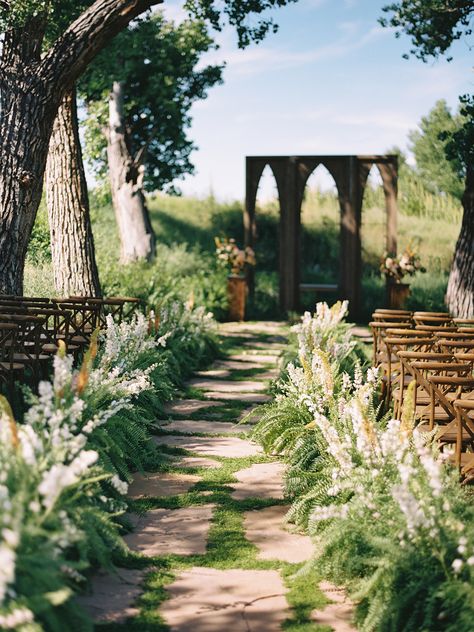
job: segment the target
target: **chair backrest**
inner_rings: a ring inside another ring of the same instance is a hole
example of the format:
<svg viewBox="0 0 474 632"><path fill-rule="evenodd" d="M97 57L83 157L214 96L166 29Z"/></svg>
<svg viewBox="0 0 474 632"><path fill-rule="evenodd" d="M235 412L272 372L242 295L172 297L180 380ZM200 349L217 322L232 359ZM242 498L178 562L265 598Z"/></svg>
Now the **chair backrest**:
<svg viewBox="0 0 474 632"><path fill-rule="evenodd" d="M11 378L11 374L13 367L13 360L14 352L16 347L18 331L18 326L13 323L0 322L0 377L3 381L7 381Z"/></svg>

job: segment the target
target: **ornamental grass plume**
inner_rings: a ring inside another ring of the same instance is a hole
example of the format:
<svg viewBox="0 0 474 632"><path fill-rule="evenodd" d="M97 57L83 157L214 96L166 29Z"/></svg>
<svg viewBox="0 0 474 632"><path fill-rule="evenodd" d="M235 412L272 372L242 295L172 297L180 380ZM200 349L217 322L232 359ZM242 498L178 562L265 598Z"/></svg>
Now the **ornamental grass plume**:
<svg viewBox="0 0 474 632"><path fill-rule="evenodd" d="M2 395L0 395L0 415L2 415L2 418L7 420L10 428L12 446L16 449L19 447L19 439L16 421L15 421L12 409L7 399Z"/></svg>

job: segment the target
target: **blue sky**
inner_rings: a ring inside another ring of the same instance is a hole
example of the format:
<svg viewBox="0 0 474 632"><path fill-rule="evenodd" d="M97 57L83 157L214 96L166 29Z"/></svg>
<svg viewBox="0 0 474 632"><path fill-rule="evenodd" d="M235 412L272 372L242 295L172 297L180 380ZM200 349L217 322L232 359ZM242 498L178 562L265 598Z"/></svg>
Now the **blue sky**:
<svg viewBox="0 0 474 632"><path fill-rule="evenodd" d="M392 30L381 28L377 21L387 0L302 0L274 12L274 16L280 27L278 33L269 35L264 42L242 51L237 48L235 33L229 28L216 37L221 49L208 54L204 62L227 61L223 84L212 89L207 99L196 104L192 109L193 124L189 134L200 148L192 155L197 172L180 183L183 193L204 196L211 190L222 200L241 199L244 195L244 160L246 155L275 154L382 153L394 145L407 149L407 135L440 97L456 108L458 95L473 90L474 76L472 67L474 39L458 41L452 48L453 61L435 60L426 64L415 58L404 60L401 56L410 49L410 41L404 37L396 39ZM167 16L179 19L182 15L179 3L164 1Z"/></svg>

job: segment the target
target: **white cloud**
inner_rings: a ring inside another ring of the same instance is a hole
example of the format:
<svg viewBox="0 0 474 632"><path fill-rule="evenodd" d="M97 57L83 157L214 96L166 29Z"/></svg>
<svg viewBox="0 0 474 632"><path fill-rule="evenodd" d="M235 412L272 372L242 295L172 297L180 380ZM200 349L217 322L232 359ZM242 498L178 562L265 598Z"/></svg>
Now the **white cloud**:
<svg viewBox="0 0 474 632"><path fill-rule="evenodd" d="M221 41L219 49L208 54L202 61L200 65L211 63L221 63L225 61L227 65L227 73L234 73L240 75L252 75L272 71L279 71L301 66L344 57L372 43L376 40L388 34L390 30L377 26L372 27L369 31L360 37L355 37L354 31L355 23L347 23L346 33L337 41L311 49L301 51L276 48L268 46L257 46L243 50L236 50L227 39Z"/></svg>

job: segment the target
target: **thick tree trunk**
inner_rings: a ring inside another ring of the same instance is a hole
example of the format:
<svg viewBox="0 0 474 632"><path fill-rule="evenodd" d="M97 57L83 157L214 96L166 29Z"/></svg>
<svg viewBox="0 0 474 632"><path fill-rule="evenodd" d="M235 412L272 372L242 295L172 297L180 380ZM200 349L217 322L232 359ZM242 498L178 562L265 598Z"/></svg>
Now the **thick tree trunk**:
<svg viewBox="0 0 474 632"><path fill-rule="evenodd" d="M123 85L119 82L114 82L113 87L109 100L109 123L107 152L113 204L119 232L121 245L121 263L128 263L141 260L151 260L155 253L155 237L151 224L143 190L143 183L144 167L133 159L130 152L123 109Z"/></svg>
<svg viewBox="0 0 474 632"><path fill-rule="evenodd" d="M51 247L55 288L61 296L77 295L88 296L100 296L100 287L94 247L87 188L80 144L75 89L67 91L59 108L55 121L50 141L46 173L46 191L51 240Z"/></svg>
<svg viewBox="0 0 474 632"><path fill-rule="evenodd" d="M27 71L28 66L35 66L39 58L42 35L42 22L37 18L21 29L11 30L5 34L2 50L0 70L0 293L22 294L23 270L29 238L42 193L43 177L52 122L51 114L56 106L54 95L45 98L47 90L37 75Z"/></svg>
<svg viewBox="0 0 474 632"><path fill-rule="evenodd" d="M24 27L7 31L2 42L0 62L0 293L22 294L23 289L23 272L28 242L41 198L49 142L55 116L63 96L85 69L87 65L108 41L134 18L154 4L159 4L161 0L96 0L56 41L46 55L40 57L46 18L41 15L31 19Z"/></svg>
<svg viewBox="0 0 474 632"><path fill-rule="evenodd" d="M454 316L462 318L474 318L474 167L469 167L466 179L466 186L462 201L464 210L461 230L457 243L452 267L449 279L446 298L447 305L450 311Z"/></svg>

